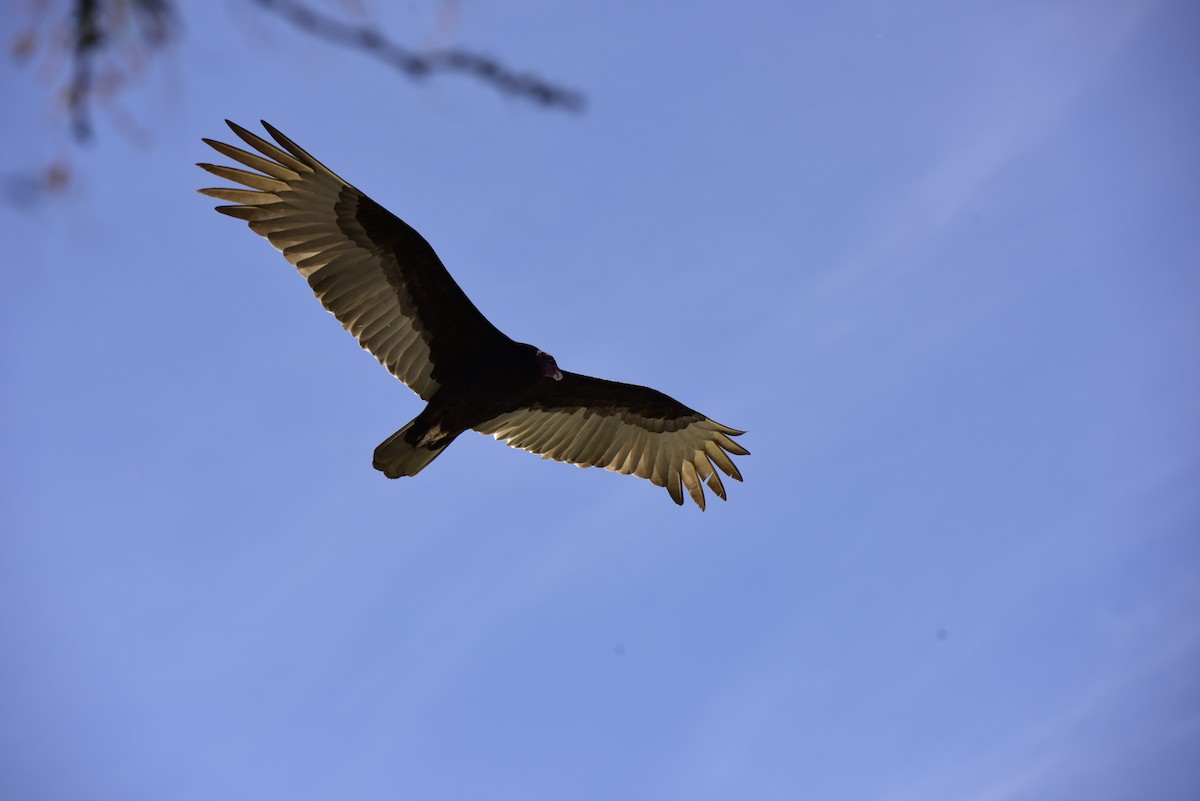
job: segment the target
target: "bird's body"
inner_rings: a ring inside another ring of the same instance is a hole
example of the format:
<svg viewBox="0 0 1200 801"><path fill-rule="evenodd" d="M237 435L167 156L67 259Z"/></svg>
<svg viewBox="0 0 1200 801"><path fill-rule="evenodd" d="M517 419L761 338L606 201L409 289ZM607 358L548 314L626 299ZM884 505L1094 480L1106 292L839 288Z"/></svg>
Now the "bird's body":
<svg viewBox="0 0 1200 801"><path fill-rule="evenodd" d="M375 450L374 466L392 479L416 473L406 471L405 452L408 448L423 449L433 455L439 453L464 431L475 428L496 417L522 407L540 382L547 378L537 365L537 350L531 346L510 342L496 348L486 360L474 359L443 377L439 386L420 415Z"/></svg>
<svg viewBox="0 0 1200 801"><path fill-rule="evenodd" d="M654 389L560 371L553 357L530 345L514 342L488 321L452 279L431 247L416 231L341 178L264 122L277 146L229 122L231 129L258 153L205 139L213 148L252 170L208 164L198 166L249 188L208 188L201 192L232 203L217 210L243 220L278 248L308 281L316 297L384 366L428 403L421 414L382 443L375 451L374 466L392 478L417 474L465 430L474 429L548 458L640 476L667 488L675 502L682 503L684 487L703 510L702 480L723 500L726 495L716 468L739 481L741 476L729 456L749 453L731 438L744 433L719 424Z"/></svg>

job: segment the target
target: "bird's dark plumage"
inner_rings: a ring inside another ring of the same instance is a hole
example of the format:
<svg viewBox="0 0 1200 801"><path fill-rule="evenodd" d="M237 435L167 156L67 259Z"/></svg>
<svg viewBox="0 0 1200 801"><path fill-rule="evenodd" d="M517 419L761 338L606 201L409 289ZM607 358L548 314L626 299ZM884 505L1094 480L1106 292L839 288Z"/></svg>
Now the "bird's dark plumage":
<svg viewBox="0 0 1200 801"><path fill-rule="evenodd" d="M741 475L729 456L749 453L732 438L744 433L715 422L656 390L560 371L552 357L529 345L514 342L488 321L453 280L429 244L415 230L342 179L264 121L274 144L230 122L231 129L256 153L205 138L207 145L251 170L205 163L199 167L247 188L205 188L200 192L228 203L216 210L249 223L252 230L268 239L303 274L319 301L396 377L429 403L423 412L377 447L373 464L391 478L418 473L463 431L471 428L547 458L635 475L667 489L676 503L682 503L685 488L702 510L706 503L701 481L722 499L726 497L718 470L740 481Z"/></svg>

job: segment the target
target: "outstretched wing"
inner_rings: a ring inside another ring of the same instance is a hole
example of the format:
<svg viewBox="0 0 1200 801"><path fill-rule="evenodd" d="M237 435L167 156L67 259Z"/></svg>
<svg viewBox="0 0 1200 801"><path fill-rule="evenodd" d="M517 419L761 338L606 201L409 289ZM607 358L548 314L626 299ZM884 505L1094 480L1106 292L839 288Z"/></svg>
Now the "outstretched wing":
<svg viewBox="0 0 1200 801"><path fill-rule="evenodd" d="M389 371L427 401L434 394L443 378L477 353L507 339L477 309L451 277L429 244L411 227L353 187L267 123L262 124L279 145L273 144L226 120L229 127L257 153L207 139L202 140L219 152L252 170L201 163L198 167L248 188L202 188L201 193L234 204L216 207L219 212L247 221L252 230L268 239L304 276L318 299Z"/></svg>
<svg viewBox="0 0 1200 801"><path fill-rule="evenodd" d="M634 475L666 488L677 505L682 503L684 486L700 509L706 508L702 480L722 501L727 497L718 470L739 481L743 478L729 455L748 455L748 451L731 438L745 433L720 424L651 388L564 372L562 381L543 381L525 405L477 426L476 430L547 458Z"/></svg>

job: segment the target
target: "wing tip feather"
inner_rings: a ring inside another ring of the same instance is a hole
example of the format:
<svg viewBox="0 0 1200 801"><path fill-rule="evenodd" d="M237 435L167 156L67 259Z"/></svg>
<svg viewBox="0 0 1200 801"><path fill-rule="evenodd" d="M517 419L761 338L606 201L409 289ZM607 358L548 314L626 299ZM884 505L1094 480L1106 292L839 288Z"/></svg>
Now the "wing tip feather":
<svg viewBox="0 0 1200 801"><path fill-rule="evenodd" d="M214 209L220 213L233 218L252 223L261 220L262 213L259 207L240 205L226 205L224 206L215 206Z"/></svg>

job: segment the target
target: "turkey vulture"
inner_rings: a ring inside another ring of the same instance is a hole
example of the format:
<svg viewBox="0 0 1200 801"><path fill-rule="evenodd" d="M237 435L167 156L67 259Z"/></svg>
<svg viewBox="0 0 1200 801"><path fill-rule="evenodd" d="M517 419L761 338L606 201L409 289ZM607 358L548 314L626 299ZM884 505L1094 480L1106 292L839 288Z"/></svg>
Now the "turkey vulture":
<svg viewBox="0 0 1200 801"><path fill-rule="evenodd" d="M429 244L412 228L338 176L266 122L264 126L276 145L226 120L233 132L257 153L205 138L207 145L251 170L203 163L197 166L247 188L204 188L201 193L229 203L215 210L246 222L298 269L324 307L388 370L428 403L422 413L375 448L373 466L390 478L416 475L468 428L551 459L634 475L666 488L676 504L682 504L684 486L700 509L706 507L702 481L724 501L726 494L717 468L740 482L741 474L729 456L749 453L731 438L745 433L720 424L653 389L561 371L552 356L532 346L514 342L482 315L451 277Z"/></svg>

